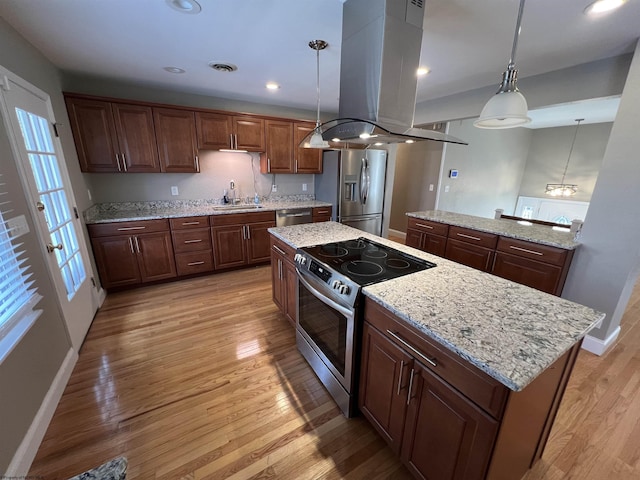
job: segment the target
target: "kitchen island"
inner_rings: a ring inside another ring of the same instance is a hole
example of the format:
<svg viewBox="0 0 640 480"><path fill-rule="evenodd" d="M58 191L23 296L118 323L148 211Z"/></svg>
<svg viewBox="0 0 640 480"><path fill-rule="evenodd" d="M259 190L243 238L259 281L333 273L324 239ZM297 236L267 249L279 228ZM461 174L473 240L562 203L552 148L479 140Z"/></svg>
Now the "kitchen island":
<svg viewBox="0 0 640 480"><path fill-rule="evenodd" d="M359 405L361 410L416 476L433 474L432 467L444 478L519 478L541 456L582 339L604 316L592 309L403 245L332 222L269 229L274 239L293 248L365 237L436 264L435 268L364 287L364 326ZM386 334L398 333L413 346L400 345ZM434 448L439 454L427 455L424 448ZM437 357L436 367L428 361Z"/></svg>

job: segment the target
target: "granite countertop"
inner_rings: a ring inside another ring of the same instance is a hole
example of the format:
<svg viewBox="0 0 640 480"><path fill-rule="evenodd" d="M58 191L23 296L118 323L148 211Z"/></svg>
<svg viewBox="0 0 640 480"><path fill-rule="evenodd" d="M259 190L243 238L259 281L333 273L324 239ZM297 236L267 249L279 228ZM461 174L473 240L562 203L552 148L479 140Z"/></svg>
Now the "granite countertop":
<svg viewBox="0 0 640 480"><path fill-rule="evenodd" d="M299 247L364 237L374 240L436 264L435 268L365 287L363 293L433 339L447 347L514 391L520 391L587 334L605 315L590 308L471 268L398 243L369 234L335 222L271 228L270 232L293 247Z"/></svg>
<svg viewBox="0 0 640 480"><path fill-rule="evenodd" d="M436 210L405 213L407 216L442 223L468 228L499 235L556 247L568 250L575 250L580 244L574 240L574 235L569 232L565 232L553 230L551 226L546 226L537 224L523 225L513 220L487 218Z"/></svg>
<svg viewBox="0 0 640 480"><path fill-rule="evenodd" d="M238 204L236 208L225 210L219 208L225 206L217 199L140 202L104 203L94 205L84 212L84 219L87 224L133 221L197 216L220 215L261 211L273 211L286 208L299 208L330 207L330 203L315 201L312 196L291 196L262 200L258 206L252 203Z"/></svg>

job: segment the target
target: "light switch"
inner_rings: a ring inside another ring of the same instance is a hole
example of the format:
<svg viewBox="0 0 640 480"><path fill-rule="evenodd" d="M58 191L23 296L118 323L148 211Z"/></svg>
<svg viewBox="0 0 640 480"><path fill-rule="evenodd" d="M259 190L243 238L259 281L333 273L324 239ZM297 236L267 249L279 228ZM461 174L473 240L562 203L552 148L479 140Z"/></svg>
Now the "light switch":
<svg viewBox="0 0 640 480"><path fill-rule="evenodd" d="M450 189L450 187L448 184L446 187L445 185L444 192L447 193L448 193Z"/></svg>
<svg viewBox="0 0 640 480"><path fill-rule="evenodd" d="M302 191L307 191L307 185L308 184L304 183L302 185Z"/></svg>
<svg viewBox="0 0 640 480"><path fill-rule="evenodd" d="M430 184L429 186L429 190L430 192L434 191L434 184Z"/></svg>

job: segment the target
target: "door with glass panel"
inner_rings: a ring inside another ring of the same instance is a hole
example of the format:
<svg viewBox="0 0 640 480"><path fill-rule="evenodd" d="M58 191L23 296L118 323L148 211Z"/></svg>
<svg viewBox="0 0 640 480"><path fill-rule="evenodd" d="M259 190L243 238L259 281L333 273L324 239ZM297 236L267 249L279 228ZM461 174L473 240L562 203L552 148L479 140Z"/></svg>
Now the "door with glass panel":
<svg viewBox="0 0 640 480"><path fill-rule="evenodd" d="M74 207L75 203L59 141L56 137L53 126L55 122L48 95L0 67L3 82L1 90L3 113L26 194L31 204L44 254L47 258L52 280L55 285L62 311L73 346L76 350L80 348L97 308L93 295L93 287L89 277L90 267L87 250L81 231L81 225Z"/></svg>

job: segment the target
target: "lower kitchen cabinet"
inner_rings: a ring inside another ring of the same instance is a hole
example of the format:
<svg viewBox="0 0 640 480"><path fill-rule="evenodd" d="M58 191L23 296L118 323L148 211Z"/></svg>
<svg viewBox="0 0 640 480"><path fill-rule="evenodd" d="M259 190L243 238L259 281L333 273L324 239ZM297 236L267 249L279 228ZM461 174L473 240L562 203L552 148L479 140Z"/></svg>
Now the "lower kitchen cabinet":
<svg viewBox="0 0 640 480"><path fill-rule="evenodd" d="M168 220L148 220L150 221L109 223L89 225L89 232L102 286L107 289L109 288L127 286L172 278L176 276L176 269Z"/></svg>
<svg viewBox="0 0 640 480"><path fill-rule="evenodd" d="M295 250L281 241L272 236L271 241L272 288L273 301L295 329L296 318L298 281L294 261Z"/></svg>
<svg viewBox="0 0 640 480"><path fill-rule="evenodd" d="M314 223L319 222L331 221L332 211L332 206L326 207L316 207L312 208L312 220Z"/></svg>
<svg viewBox="0 0 640 480"><path fill-rule="evenodd" d="M268 229L275 226L275 211L264 212L217 215L210 217L212 238L214 254L215 269L221 269L268 262L271 258L271 254Z"/></svg>
<svg viewBox="0 0 640 480"><path fill-rule="evenodd" d="M406 234L406 245L443 257L445 256L447 237L449 226L435 222L431 222L410 217L408 220L408 226Z"/></svg>
<svg viewBox="0 0 640 480"><path fill-rule="evenodd" d="M448 236L445 253L446 258L482 271L489 272L491 271L495 248L497 243L498 236L493 234L454 226L450 226Z"/></svg>
<svg viewBox="0 0 640 480"><path fill-rule="evenodd" d="M515 393L476 367L428 337L370 299L365 298L364 320L358 404L362 414L367 418L416 478L434 480L446 479L469 480L511 480L521 478L541 457L579 349L579 343L566 353L521 391Z"/></svg>
<svg viewBox="0 0 640 480"><path fill-rule="evenodd" d="M172 218L170 221L177 274L181 276L203 273L213 271L214 267L211 235L209 225L209 221L207 216L202 216L198 217Z"/></svg>

